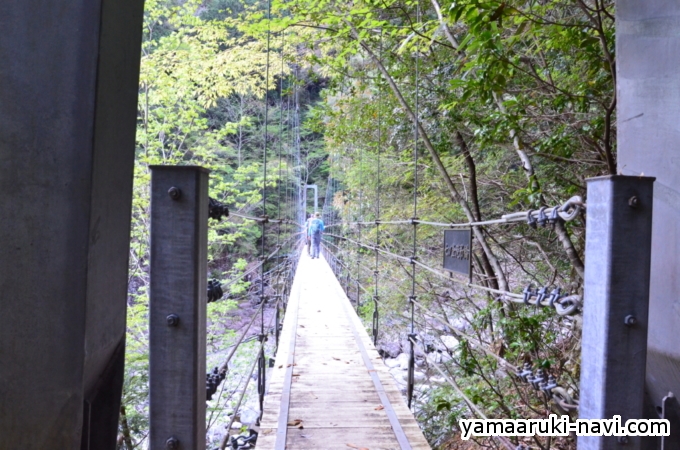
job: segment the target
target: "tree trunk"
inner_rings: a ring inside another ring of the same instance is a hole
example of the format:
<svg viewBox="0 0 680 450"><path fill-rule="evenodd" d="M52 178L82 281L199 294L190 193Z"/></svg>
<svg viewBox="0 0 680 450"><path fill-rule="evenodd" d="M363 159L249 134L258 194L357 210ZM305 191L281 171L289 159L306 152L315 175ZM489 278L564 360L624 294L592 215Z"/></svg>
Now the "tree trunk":
<svg viewBox="0 0 680 450"><path fill-rule="evenodd" d="M460 194L452 181L436 150L431 142L427 133L410 106L409 106L395 82L380 60L370 48L362 42L361 46L366 51L376 64L388 83L395 96L413 122L417 127L422 140L448 189L450 195L453 201L459 204L466 216L468 221L474 222L475 218L469 206L465 200ZM495 277L498 281L499 289L506 291L508 290L508 284L501 266L488 244L480 227L472 227L474 235L488 258L493 270ZM345 22L352 27L352 32L355 39L360 40L359 35L354 27L351 23Z"/></svg>

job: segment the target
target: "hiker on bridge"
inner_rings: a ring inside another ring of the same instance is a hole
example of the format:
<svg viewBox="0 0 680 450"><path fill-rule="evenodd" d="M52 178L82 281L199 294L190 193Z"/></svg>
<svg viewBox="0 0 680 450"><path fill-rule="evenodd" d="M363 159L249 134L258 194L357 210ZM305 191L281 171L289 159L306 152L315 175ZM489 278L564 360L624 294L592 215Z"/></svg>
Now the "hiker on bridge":
<svg viewBox="0 0 680 450"><path fill-rule="evenodd" d="M314 217L309 224L308 231L308 240L311 240L311 255L312 259L319 257L319 250L321 241L321 237L325 227L323 220L322 221L320 217L320 213L316 212Z"/></svg>
<svg viewBox="0 0 680 450"><path fill-rule="evenodd" d="M311 236L309 232L310 226L311 226L311 222L315 219L314 215L310 213L307 218L305 224L306 240L308 255L312 256L311 255L311 246L312 248L311 240Z"/></svg>

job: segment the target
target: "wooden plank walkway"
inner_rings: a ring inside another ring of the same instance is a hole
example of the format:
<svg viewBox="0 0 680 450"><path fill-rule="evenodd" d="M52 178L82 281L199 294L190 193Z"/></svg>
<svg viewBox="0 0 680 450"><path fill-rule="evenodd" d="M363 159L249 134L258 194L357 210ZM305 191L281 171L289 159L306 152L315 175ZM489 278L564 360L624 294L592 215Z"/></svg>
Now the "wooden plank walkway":
<svg viewBox="0 0 680 450"><path fill-rule="evenodd" d="M428 444L387 369L328 264L323 258L313 260L303 251L292 288L278 352L268 388L257 446L257 450L310 449L431 449ZM300 420L301 427L292 426Z"/></svg>

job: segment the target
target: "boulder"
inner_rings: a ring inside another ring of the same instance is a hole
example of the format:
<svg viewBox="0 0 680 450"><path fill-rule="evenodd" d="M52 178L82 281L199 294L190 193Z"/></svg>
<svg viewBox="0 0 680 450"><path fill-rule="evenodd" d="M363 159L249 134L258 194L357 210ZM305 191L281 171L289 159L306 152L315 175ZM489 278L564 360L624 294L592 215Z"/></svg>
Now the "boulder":
<svg viewBox="0 0 680 450"><path fill-rule="evenodd" d="M400 364L398 360L394 358L386 358L384 361L384 363L387 367L391 369L391 368L398 367Z"/></svg>
<svg viewBox="0 0 680 450"><path fill-rule="evenodd" d="M456 349L457 348L459 343L458 339L453 336L449 335L441 335L440 338L443 344L450 350Z"/></svg>
<svg viewBox="0 0 680 450"><path fill-rule="evenodd" d="M245 408L241 413L241 417L240 417L243 424L248 425L254 425L259 417L259 411L257 411L251 408Z"/></svg>
<svg viewBox="0 0 680 450"><path fill-rule="evenodd" d="M402 349L400 344L396 342L392 342L390 343L384 343L379 345L378 352L382 357L387 358L395 358L401 353Z"/></svg>
<svg viewBox="0 0 680 450"><path fill-rule="evenodd" d="M408 369L409 355L405 353L402 353L398 355L396 359L399 363L399 365L402 370L406 370Z"/></svg>
<svg viewBox="0 0 680 450"><path fill-rule="evenodd" d="M443 385L447 383L444 377L440 376L434 376L430 378L430 382L436 385Z"/></svg>
<svg viewBox="0 0 680 450"><path fill-rule="evenodd" d="M402 386L406 385L407 377L407 372L402 370L398 367L396 367L389 371L393 378L396 382L398 386L402 387Z"/></svg>

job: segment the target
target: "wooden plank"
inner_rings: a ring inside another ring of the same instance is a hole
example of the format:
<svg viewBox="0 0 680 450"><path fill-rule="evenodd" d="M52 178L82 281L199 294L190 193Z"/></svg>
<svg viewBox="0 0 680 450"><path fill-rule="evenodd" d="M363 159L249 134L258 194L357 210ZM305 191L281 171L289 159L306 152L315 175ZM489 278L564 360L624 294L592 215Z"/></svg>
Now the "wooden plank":
<svg viewBox="0 0 680 450"><path fill-rule="evenodd" d="M304 391L291 391L290 403L295 403L316 400L326 403L334 399L336 404L344 402L336 399L342 398L342 394L347 394L347 389L340 388L332 389L328 389L324 387L319 387L316 389L311 389ZM390 401L394 403L402 399L402 395L400 391L396 389L385 390ZM376 393L374 386L369 386L367 389L361 389L353 388L352 392L360 396L369 396ZM281 394L269 394L273 401L276 396ZM346 402L356 401L347 397Z"/></svg>
<svg viewBox="0 0 680 450"><path fill-rule="evenodd" d="M285 361L285 365L281 364L285 372L281 385L281 392L279 408L279 413L277 423L275 449L285 450L285 444L287 437L287 417L290 401L290 391L293 375L294 368L295 348L297 343L295 330L297 329L298 321L299 299L299 287L293 291L295 296L293 301L289 301L288 308L290 315L289 323L290 323L290 331L288 332L287 357Z"/></svg>
<svg viewBox="0 0 680 450"><path fill-rule="evenodd" d="M352 309L327 263L323 260L312 260L303 253L293 285L298 289L296 317L289 313L285 318L284 335L287 329L295 343L286 352L286 358L277 354L276 364L273 370L257 445L258 449L284 448L276 439L284 434L281 429L285 424L300 419L302 428L290 426L285 430L285 448L348 449L350 444L369 449L426 449L430 448L392 378L372 344L365 329ZM284 411L281 401L286 394L289 407ZM293 321L298 323L293 331L290 326ZM395 429L400 430L400 440L395 433ZM289 380L283 379L286 373L290 374Z"/></svg>
<svg viewBox="0 0 680 450"><path fill-rule="evenodd" d="M371 450L395 450L400 448L395 439L393 430L389 427L356 428L348 427L332 427L334 428L301 429L291 429L287 448L296 449L350 450L354 448L365 448ZM429 450L431 446L424 444L411 446L415 450Z"/></svg>

